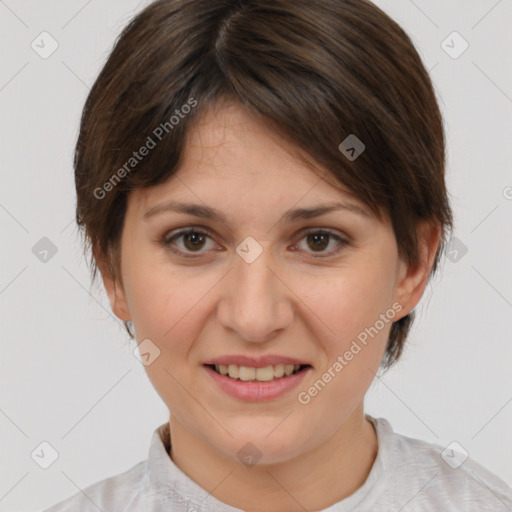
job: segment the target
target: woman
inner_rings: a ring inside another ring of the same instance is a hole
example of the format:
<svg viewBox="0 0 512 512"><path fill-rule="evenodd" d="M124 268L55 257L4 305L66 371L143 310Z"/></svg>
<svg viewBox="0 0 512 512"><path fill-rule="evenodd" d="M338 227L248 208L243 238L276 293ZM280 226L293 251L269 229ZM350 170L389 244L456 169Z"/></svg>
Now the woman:
<svg viewBox="0 0 512 512"><path fill-rule="evenodd" d="M512 510L512 491L502 480L460 453L394 433L387 421L364 413L364 397L379 367L389 368L399 359L418 303L432 274L436 271L453 221L444 178L445 152L442 120L430 79L405 31L373 4L363 0L237 0L160 0L148 6L125 28L86 101L75 156L78 223L91 250L93 276L100 272L113 309L135 339L148 376L170 412L169 421L155 430L148 459L126 472L93 485L49 510L133 511L138 510L278 511L315 510Z"/></svg>

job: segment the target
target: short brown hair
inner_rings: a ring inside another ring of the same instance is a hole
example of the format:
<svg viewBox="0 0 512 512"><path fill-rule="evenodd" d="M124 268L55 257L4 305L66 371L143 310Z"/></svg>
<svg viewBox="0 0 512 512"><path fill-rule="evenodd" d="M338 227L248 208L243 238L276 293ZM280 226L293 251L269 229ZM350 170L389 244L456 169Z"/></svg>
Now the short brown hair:
<svg viewBox="0 0 512 512"><path fill-rule="evenodd" d="M400 257L410 264L418 263L417 225L424 219L441 227L441 239L431 274L435 273L453 221L445 184L445 143L442 119L431 81L412 42L398 24L368 0L159 0L146 7L123 30L90 92L83 111L74 160L77 197L76 220L84 235L86 250L92 248L91 265L93 282L97 274L96 260L105 258L114 279L118 275L119 246L129 190L152 186L168 180L178 170L186 136L195 120L209 108L224 100L236 102L264 119L271 129L291 142L298 151L329 171L328 176L361 199L380 218L383 211L391 218ZM383 365L388 368L399 359L414 316L413 311L392 325ZM352 162L337 147L351 133L365 144L365 151ZM135 159L133 151L151 146L143 158Z"/></svg>

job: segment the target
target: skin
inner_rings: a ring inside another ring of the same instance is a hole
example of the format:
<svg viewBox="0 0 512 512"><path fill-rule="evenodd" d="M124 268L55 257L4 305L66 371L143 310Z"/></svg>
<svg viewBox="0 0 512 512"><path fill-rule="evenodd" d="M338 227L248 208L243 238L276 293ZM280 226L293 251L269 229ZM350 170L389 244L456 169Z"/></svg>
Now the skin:
<svg viewBox="0 0 512 512"><path fill-rule="evenodd" d="M138 343L149 337L162 353L146 369L152 384L170 410L171 458L182 471L222 502L253 512L316 510L328 507L355 492L366 480L379 448L372 424L364 417L363 400L382 359L391 326L391 321L306 405L299 403L296 394L309 388L350 346L359 333L376 322L396 302L402 307L393 322L412 311L423 294L439 241L438 226L419 225L421 264L409 267L399 257L391 222L343 210L295 223L277 222L288 208L309 207L340 200L365 208L357 198L328 182L292 155L294 148L271 133L261 121L238 106L228 104L208 113L189 133L183 163L178 173L162 185L130 192L121 241L121 280L116 282L99 259L99 265L113 310L121 320L132 320ZM207 359L230 354L264 355L275 354L299 358L313 366L298 388L279 398L252 404L223 394L202 366ZM166 211L143 219L148 209L170 200L205 204L226 214L227 223ZM186 226L209 230L210 235L199 243L184 235L174 240L174 247L196 258L176 255L160 241ZM236 253L236 247L249 235L264 249L261 255L250 265ZM332 237L319 247L302 231L307 228L327 229L350 242L345 246ZM249 441L263 454L258 464L248 468L237 459L237 452Z"/></svg>

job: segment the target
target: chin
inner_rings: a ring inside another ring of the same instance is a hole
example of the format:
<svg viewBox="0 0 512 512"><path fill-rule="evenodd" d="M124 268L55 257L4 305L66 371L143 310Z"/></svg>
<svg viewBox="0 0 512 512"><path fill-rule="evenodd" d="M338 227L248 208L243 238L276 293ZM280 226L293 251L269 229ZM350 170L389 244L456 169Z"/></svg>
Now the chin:
<svg viewBox="0 0 512 512"><path fill-rule="evenodd" d="M260 465L267 465L283 463L298 455L304 450L305 440L299 438L301 432L300 428L285 428L284 425L278 426L283 417L279 421L275 421L270 429L267 421L257 422L259 421L238 422L237 427L226 428L233 434L233 438L224 436L221 446L217 445L217 448L231 458L247 465L243 459L248 458Z"/></svg>

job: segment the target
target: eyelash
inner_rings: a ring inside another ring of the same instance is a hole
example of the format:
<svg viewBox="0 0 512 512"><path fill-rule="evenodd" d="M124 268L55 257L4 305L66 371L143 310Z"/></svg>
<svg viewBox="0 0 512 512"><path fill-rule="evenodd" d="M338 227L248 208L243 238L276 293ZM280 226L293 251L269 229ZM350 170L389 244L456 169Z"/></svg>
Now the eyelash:
<svg viewBox="0 0 512 512"><path fill-rule="evenodd" d="M162 246L167 248L174 253L186 258L198 258L203 252L199 252L190 254L177 249L173 245L173 241L188 234L197 234L213 239L209 232L202 229L193 228L189 228L178 231L170 236L167 233L160 242ZM329 243L333 239L337 240L339 243L338 247L334 250L329 251L324 255L318 255L313 252L313 258L325 258L337 255L345 246L349 245L348 241L331 231L323 229L312 229L302 233L301 240L310 235L316 234L329 235Z"/></svg>

